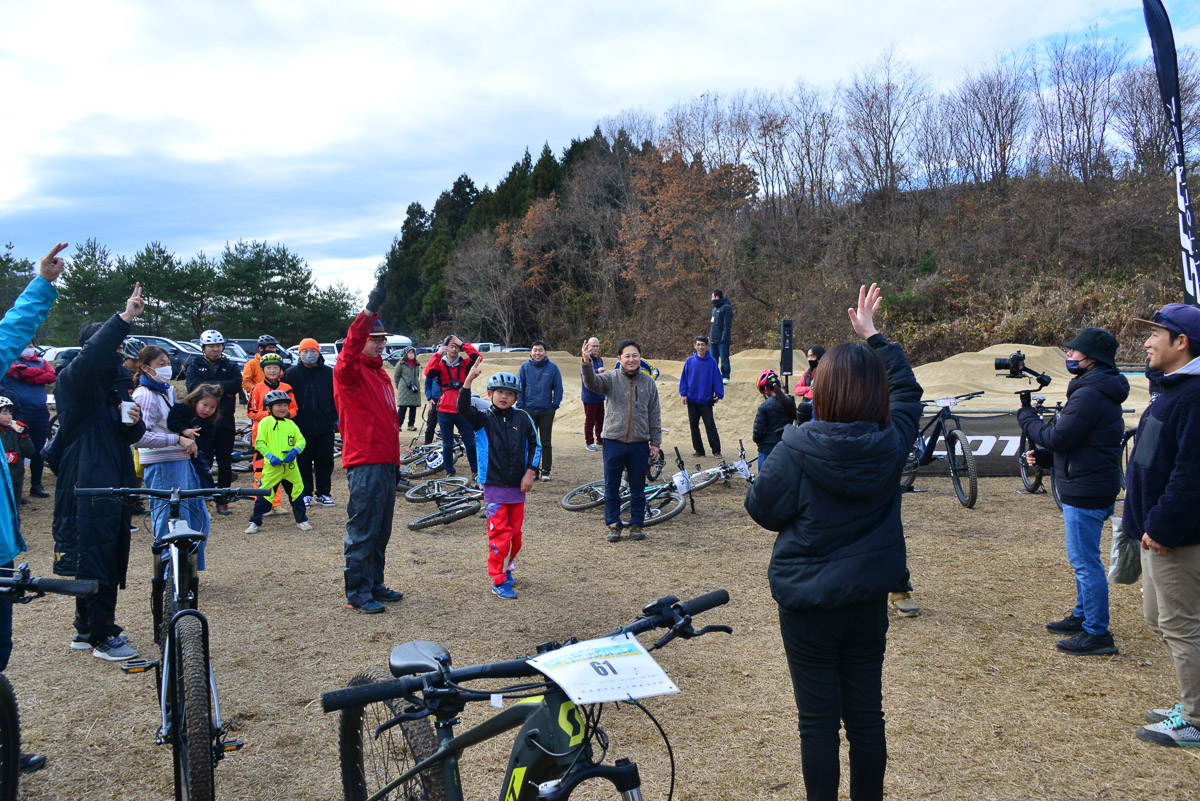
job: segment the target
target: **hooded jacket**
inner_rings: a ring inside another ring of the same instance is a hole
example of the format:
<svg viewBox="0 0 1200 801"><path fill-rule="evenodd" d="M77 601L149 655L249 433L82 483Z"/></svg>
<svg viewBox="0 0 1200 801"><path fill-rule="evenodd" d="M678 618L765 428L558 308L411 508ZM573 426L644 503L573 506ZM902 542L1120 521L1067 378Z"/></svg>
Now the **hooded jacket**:
<svg viewBox="0 0 1200 801"><path fill-rule="evenodd" d="M1056 484L1063 503L1080 508L1101 509L1112 505L1121 488L1121 443L1125 428L1121 407L1129 393L1128 380L1115 369L1101 365L1071 380L1067 388L1067 401L1057 422L1053 426L1044 422L1033 407L1023 407L1017 414L1021 427L1035 444L1052 452Z"/></svg>
<svg viewBox="0 0 1200 801"><path fill-rule="evenodd" d="M713 308L711 319L709 339L711 344L731 344L732 308L729 298L722 298Z"/></svg>
<svg viewBox="0 0 1200 801"><path fill-rule="evenodd" d="M902 582L907 568L901 516L900 472L917 433L922 391L901 348L877 334L868 341L884 361L890 380L891 422L882 425L874 422L835 423L812 421L798 427L788 427L748 492L744 507L762 527L778 532L769 569L769 581L773 597L781 607L794 612L817 608L833 609L882 598Z"/></svg>
<svg viewBox="0 0 1200 801"><path fill-rule="evenodd" d="M1148 371L1147 378L1160 384L1161 391L1154 396L1139 421L1134 450L1128 464L1122 528L1126 535L1138 541L1144 532L1161 545L1171 548L1200 544L1200 436L1200 357L1173 373L1165 374L1160 370Z"/></svg>
<svg viewBox="0 0 1200 801"><path fill-rule="evenodd" d="M47 402L47 385L54 383L56 378L55 369L40 356L29 359L17 355L0 383L0 393L13 400L23 415L38 410L46 412Z"/></svg>
<svg viewBox="0 0 1200 801"><path fill-rule="evenodd" d="M202 356L189 362L186 370L185 385L188 393L192 392L198 384L214 384L220 386L223 392L219 405L220 416L214 426L218 429L234 430L235 426L237 396L242 387L242 375L234 363L223 355L215 363Z"/></svg>
<svg viewBox="0 0 1200 801"><path fill-rule="evenodd" d="M340 427L343 438L342 465L346 468L370 464L398 464L400 456L399 426L392 383L379 358L367 358L363 353L372 325L378 317L361 311L350 326L340 355L334 368L334 397L340 416Z"/></svg>
<svg viewBox="0 0 1200 801"><path fill-rule="evenodd" d="M519 407L531 413L544 412L559 409L563 395L563 383L559 368L546 356L540 362L529 359L522 363L518 371L518 381L520 389Z"/></svg>
<svg viewBox="0 0 1200 801"><path fill-rule="evenodd" d="M421 392L420 387L422 368L415 356L411 362L406 359L401 359L394 367L394 380L396 391L396 402L398 407L420 406L421 400Z"/></svg>
<svg viewBox="0 0 1200 801"><path fill-rule="evenodd" d="M325 361L323 356L319 354L315 365L308 366L300 362L283 372L282 381L291 386L296 407L293 419L301 432L308 436L331 433L335 431L338 415L334 395L333 381L334 371Z"/></svg>
<svg viewBox="0 0 1200 801"><path fill-rule="evenodd" d="M758 447L759 453L766 455L781 441L784 432L794 418L788 415L785 404L790 406L793 416L796 412L796 404L794 400L785 396L782 402L778 396L772 395L758 406L752 430L752 440Z"/></svg>

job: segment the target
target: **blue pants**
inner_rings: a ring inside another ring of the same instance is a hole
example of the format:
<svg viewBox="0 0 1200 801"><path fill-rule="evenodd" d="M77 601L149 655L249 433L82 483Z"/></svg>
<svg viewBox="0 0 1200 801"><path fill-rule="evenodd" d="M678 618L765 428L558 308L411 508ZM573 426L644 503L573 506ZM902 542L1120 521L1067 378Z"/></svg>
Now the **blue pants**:
<svg viewBox="0 0 1200 801"><path fill-rule="evenodd" d="M385 550L390 539L396 495L396 469L394 463L352 466L346 470L349 494L347 509L348 518L344 543L345 566L344 575L346 596L349 604L358 607L371 601L375 593L384 591Z"/></svg>
<svg viewBox="0 0 1200 801"><path fill-rule="evenodd" d="M478 474L477 458L474 433L473 429L462 420L457 413L448 413L439 411L437 415L440 433L442 440L443 464L447 475L455 475L453 443L454 429L457 428L462 439L472 473Z"/></svg>
<svg viewBox="0 0 1200 801"><path fill-rule="evenodd" d="M144 465L144 479L147 489L201 489L201 482L190 459L148 464ZM204 500L200 498L191 498L182 501L180 507L181 517L192 529L208 534L210 530L210 517ZM166 500L154 498L149 501L155 541L161 540L168 532L168 520L169 504ZM205 570L205 542L201 542L196 559L198 570ZM162 558L167 558L166 550Z"/></svg>
<svg viewBox="0 0 1200 801"><path fill-rule="evenodd" d="M712 356L719 361L721 374L724 379L730 379L731 367L729 359L730 351L730 345L727 343L711 343L711 348Z"/></svg>
<svg viewBox="0 0 1200 801"><path fill-rule="evenodd" d="M617 523L620 527L621 491L621 476L627 472L630 491L630 526L640 526L644 525L646 471L649 460L649 442L626 443L609 439L602 439L605 486L605 524L610 525Z"/></svg>
<svg viewBox="0 0 1200 801"><path fill-rule="evenodd" d="M1100 554L1100 541L1104 523L1114 510L1112 504L1105 509L1085 509L1063 504L1066 552L1075 574L1077 593L1077 602L1072 615L1084 618L1083 628L1088 634L1101 635L1109 633L1109 602L1107 576Z"/></svg>

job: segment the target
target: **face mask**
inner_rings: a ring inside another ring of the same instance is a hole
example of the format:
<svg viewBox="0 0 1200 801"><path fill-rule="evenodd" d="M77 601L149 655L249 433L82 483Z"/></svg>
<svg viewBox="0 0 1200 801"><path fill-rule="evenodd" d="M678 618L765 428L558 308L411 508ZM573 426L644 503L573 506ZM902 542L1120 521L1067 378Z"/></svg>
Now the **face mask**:
<svg viewBox="0 0 1200 801"><path fill-rule="evenodd" d="M1087 369L1080 367L1080 360L1067 359L1065 362L1067 371L1073 375L1081 375L1085 373Z"/></svg>
<svg viewBox="0 0 1200 801"><path fill-rule="evenodd" d="M818 364L818 360L808 360L808 362L809 368L815 370Z"/></svg>
<svg viewBox="0 0 1200 801"><path fill-rule="evenodd" d="M36 351L32 347L28 347L23 349L21 353L21 357L25 359L33 359L36 355Z"/></svg>
<svg viewBox="0 0 1200 801"><path fill-rule="evenodd" d="M713 299L711 304L715 307L718 306L721 302L721 300L717 299Z"/></svg>
<svg viewBox="0 0 1200 801"><path fill-rule="evenodd" d="M319 355L318 353L306 353L301 353L301 361L306 365L316 365Z"/></svg>
<svg viewBox="0 0 1200 801"><path fill-rule="evenodd" d="M170 381L172 376L172 368L169 366L163 366L161 367L155 368L155 378L161 383L166 383Z"/></svg>

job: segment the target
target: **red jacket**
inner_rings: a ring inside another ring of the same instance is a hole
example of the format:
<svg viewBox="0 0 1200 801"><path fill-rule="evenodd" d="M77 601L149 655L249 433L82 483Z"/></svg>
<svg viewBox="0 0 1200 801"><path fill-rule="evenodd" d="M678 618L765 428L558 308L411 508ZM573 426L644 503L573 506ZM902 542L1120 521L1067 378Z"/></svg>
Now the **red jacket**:
<svg viewBox="0 0 1200 801"><path fill-rule="evenodd" d="M453 367L447 364L443 358L434 353L425 370L427 376L432 374L437 376L442 393L438 403L438 411L452 414L457 412L458 387L466 380L472 366L480 355L476 348L469 343L463 343L459 362Z"/></svg>
<svg viewBox="0 0 1200 801"><path fill-rule="evenodd" d="M56 379L54 368L42 358L38 357L32 360L19 359L7 370L7 375L29 385L42 385L54 383Z"/></svg>
<svg viewBox="0 0 1200 801"><path fill-rule="evenodd" d="M370 464L398 464L400 456L399 438L400 434L393 386L380 358L367 359L362 353L372 325L377 318L362 311L350 325L333 372L334 401L340 417L340 429L343 438L342 463L345 468Z"/></svg>

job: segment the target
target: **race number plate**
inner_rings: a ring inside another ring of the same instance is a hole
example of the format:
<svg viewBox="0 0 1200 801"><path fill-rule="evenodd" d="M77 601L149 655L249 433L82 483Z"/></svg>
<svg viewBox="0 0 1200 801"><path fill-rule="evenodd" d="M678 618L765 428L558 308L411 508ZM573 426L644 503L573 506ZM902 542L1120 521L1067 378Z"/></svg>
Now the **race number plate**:
<svg viewBox="0 0 1200 801"><path fill-rule="evenodd" d="M689 475L686 471L680 471L673 476L672 480L675 486L677 492L681 495L685 495L691 490Z"/></svg>
<svg viewBox="0 0 1200 801"><path fill-rule="evenodd" d="M734 463L734 466L740 476L746 479L750 479L750 471L747 463L743 458Z"/></svg>
<svg viewBox="0 0 1200 801"><path fill-rule="evenodd" d="M618 701L679 692L678 688L638 641L628 633L611 637L600 638L569 645L530 659L528 663L556 683L577 704L586 704Z"/></svg>
<svg viewBox="0 0 1200 801"><path fill-rule="evenodd" d="M935 401L935 405L938 407L952 407L958 404L958 398L943 398Z"/></svg>

